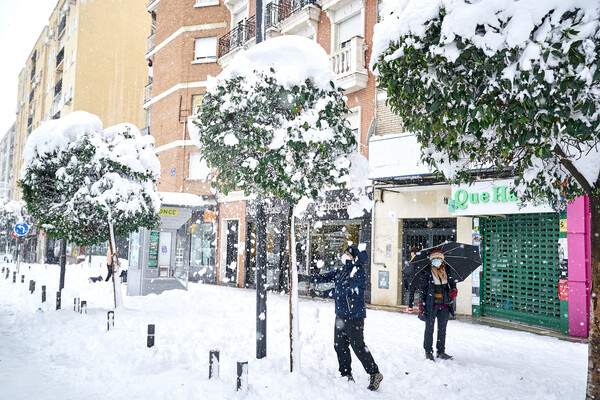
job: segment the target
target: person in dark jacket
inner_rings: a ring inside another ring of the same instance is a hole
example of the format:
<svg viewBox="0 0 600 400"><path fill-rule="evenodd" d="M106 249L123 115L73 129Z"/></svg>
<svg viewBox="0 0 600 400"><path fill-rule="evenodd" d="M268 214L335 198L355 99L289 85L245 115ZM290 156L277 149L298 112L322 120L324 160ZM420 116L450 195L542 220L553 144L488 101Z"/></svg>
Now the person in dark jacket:
<svg viewBox="0 0 600 400"><path fill-rule="evenodd" d="M426 324L424 336L424 349L428 360L435 361L433 354L433 334L435 321L437 318L437 340L436 344L437 358L444 360L450 360L453 358L445 352L445 346L446 328L450 313L454 316L454 300L457 295L456 281L453 277L450 270L446 268L444 261L444 254L439 250L435 249L430 252L429 258L430 260L430 266L425 268L421 274L419 300L419 318L425 321Z"/></svg>
<svg viewBox="0 0 600 400"><path fill-rule="evenodd" d="M358 246L352 245L347 248L342 259L344 263L343 267L325 274L313 276L312 281L316 283L334 282L334 288L323 293L324 297L333 297L335 301L335 311L336 317L334 335L334 347L337 354L340 374L350 381L354 381L352 374L350 346L370 377L368 389L377 391L383 378L371 353L364 342L364 320L366 316L366 309L364 295L366 287L366 275L364 267L367 261L367 255L365 251L359 251Z"/></svg>
<svg viewBox="0 0 600 400"><path fill-rule="evenodd" d="M407 291L408 289L408 305L404 312L408 312L412 313L413 311L414 299L417 288L415 284L413 287L410 287L410 283L406 280L405 279L404 284ZM407 264L408 265L416 255L417 251L418 251L417 248L411 248L410 251L410 255Z"/></svg>

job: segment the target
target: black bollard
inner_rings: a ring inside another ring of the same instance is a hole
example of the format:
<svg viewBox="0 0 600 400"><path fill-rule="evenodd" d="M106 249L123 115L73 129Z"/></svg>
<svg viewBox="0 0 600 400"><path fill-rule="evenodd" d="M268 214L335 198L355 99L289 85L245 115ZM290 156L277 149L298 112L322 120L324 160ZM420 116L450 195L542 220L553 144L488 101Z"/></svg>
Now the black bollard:
<svg viewBox="0 0 600 400"><path fill-rule="evenodd" d="M155 338L155 325L153 324L149 324L148 327L147 346L149 348L150 348L154 346Z"/></svg>
<svg viewBox="0 0 600 400"><path fill-rule="evenodd" d="M46 286L44 285L42 286L42 290L41 299L42 303L46 302Z"/></svg>
<svg viewBox="0 0 600 400"><path fill-rule="evenodd" d="M21 275L21 283L24 283L25 279L25 276L23 275Z"/></svg>
<svg viewBox="0 0 600 400"><path fill-rule="evenodd" d="M5 267L2 267L2 273L6 272L5 271Z"/></svg>
<svg viewBox="0 0 600 400"><path fill-rule="evenodd" d="M80 303L80 314L87 314L87 302L84 300L83 299Z"/></svg>
<svg viewBox="0 0 600 400"><path fill-rule="evenodd" d="M220 377L219 376L219 367L220 351L218 350L210 350L209 353L209 379L216 378Z"/></svg>
<svg viewBox="0 0 600 400"><path fill-rule="evenodd" d="M108 332L111 328L114 328L114 311L108 311L107 316L107 328Z"/></svg>
<svg viewBox="0 0 600 400"><path fill-rule="evenodd" d="M246 391L248 387L248 362L239 362L238 360L237 365L237 391Z"/></svg>
<svg viewBox="0 0 600 400"><path fill-rule="evenodd" d="M30 280L29 287L30 293L33 294L35 290L35 282L34 280Z"/></svg>
<svg viewBox="0 0 600 400"><path fill-rule="evenodd" d="M6 272L5 279L8 279L10 271L7 267Z"/></svg>
<svg viewBox="0 0 600 400"><path fill-rule="evenodd" d="M13 272L13 283L16 283L16 272Z"/></svg>
<svg viewBox="0 0 600 400"><path fill-rule="evenodd" d="M61 308L61 293L59 290L56 295L56 310L62 309Z"/></svg>

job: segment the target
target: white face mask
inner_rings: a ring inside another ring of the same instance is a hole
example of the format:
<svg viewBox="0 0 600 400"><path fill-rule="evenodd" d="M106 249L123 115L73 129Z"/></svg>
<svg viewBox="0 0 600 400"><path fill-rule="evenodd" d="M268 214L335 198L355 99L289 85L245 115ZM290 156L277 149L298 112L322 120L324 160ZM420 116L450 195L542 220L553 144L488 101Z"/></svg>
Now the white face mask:
<svg viewBox="0 0 600 400"><path fill-rule="evenodd" d="M431 261L432 265L435 267L440 267L442 263L442 260L438 259L435 259Z"/></svg>

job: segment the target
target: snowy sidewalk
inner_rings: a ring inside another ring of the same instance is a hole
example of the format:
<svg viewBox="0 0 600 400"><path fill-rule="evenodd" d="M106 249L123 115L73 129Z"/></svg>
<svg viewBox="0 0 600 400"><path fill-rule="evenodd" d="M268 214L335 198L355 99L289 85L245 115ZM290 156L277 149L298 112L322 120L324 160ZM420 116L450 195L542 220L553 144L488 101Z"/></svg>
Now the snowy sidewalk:
<svg viewBox="0 0 600 400"><path fill-rule="evenodd" d="M289 375L288 296L268 294L268 357L260 361L255 358L255 292L213 285L189 284L189 291L173 291L142 297L124 297L126 309L116 311L114 330L106 332L106 312L111 309L112 285L106 282L90 284L86 279L102 270L85 266L70 266L67 271L62 310L55 311L53 294L58 280L58 267L33 265L31 270L25 269L26 281L36 279L36 288L46 284L49 302L43 304L44 313L35 312L41 304L39 290L30 295L26 286L0 277L0 399L20 400L43 399L212 399L315 399L397 399L401 397L413 399L581 399L585 394L587 346L542 336L450 320L448 328L447 350L456 360L432 363L424 359L422 347L423 323L413 315L368 309L364 338L385 377L378 392L367 391L367 374L355 358L353 364L356 384L338 378L336 355L333 349L333 303L301 299L299 306L302 367L299 374ZM249 361L249 392L236 393L236 361ZM211 349L221 350L220 378L208 381L208 354ZM73 297L85 299L89 306L88 314L80 315L72 311ZM149 350L146 346L147 324L156 324L156 345Z"/></svg>

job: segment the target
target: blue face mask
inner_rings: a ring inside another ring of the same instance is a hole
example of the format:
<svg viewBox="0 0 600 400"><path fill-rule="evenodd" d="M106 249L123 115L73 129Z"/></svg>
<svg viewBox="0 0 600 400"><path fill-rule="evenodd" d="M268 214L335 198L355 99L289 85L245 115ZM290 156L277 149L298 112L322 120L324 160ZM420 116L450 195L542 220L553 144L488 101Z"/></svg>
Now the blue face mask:
<svg viewBox="0 0 600 400"><path fill-rule="evenodd" d="M440 267L442 263L442 260L438 259L435 259L431 261L432 265L435 267Z"/></svg>

